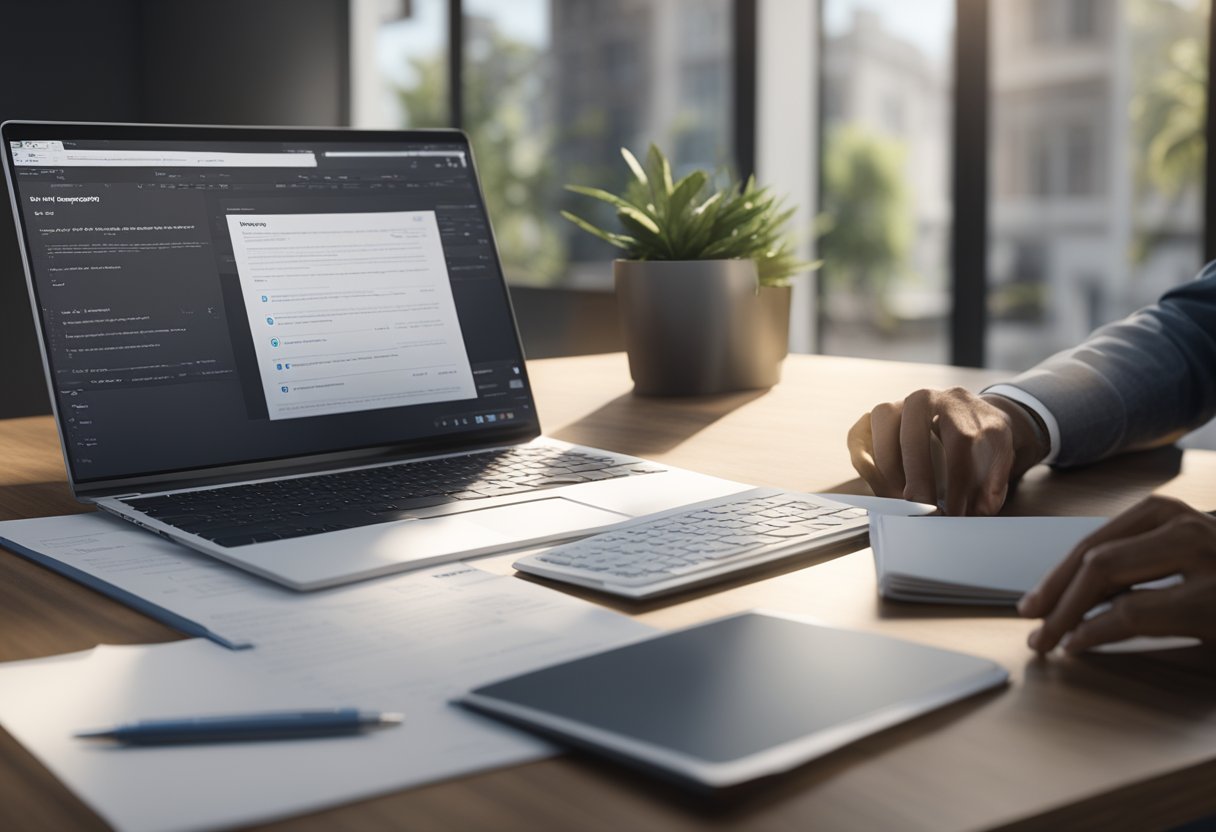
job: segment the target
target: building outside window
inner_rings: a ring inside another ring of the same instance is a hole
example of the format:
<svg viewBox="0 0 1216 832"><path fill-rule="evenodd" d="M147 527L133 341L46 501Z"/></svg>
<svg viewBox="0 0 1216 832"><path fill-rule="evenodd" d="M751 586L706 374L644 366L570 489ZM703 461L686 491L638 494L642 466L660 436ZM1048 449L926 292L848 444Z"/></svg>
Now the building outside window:
<svg viewBox="0 0 1216 832"><path fill-rule="evenodd" d="M935 362L950 361L951 289L959 281L982 281L985 287L987 365L1016 371L1082 339L1096 325L1119 318L1193 275L1201 264L1208 0L988 0L990 31L962 33L987 43L989 68L986 268L983 274L951 275L955 0L818 0L821 33L806 32L807 49L819 54L815 72L782 81L781 95L819 101L818 141L804 142L817 174L818 205L807 206L823 267L815 311L821 352ZM608 288L613 250L559 219L559 209L570 208L611 223L611 210L563 190L566 182L620 188L625 175L618 148L641 152L658 140L681 172L695 166L726 170L734 161L734 0L463 0L462 125L472 137L509 280L518 285ZM447 0L355 0L356 17L369 14L374 68L355 77L357 126L433 126L451 124ZM771 165L767 173L775 186L803 193L803 183L782 183ZM773 119L756 129L782 129Z"/></svg>
<svg viewBox="0 0 1216 832"><path fill-rule="evenodd" d="M889 0L823 0L822 119L818 256L823 257L819 315L822 352L932 362L948 362L950 196L951 40L954 0L926 0L913 4Z"/></svg>
<svg viewBox="0 0 1216 832"><path fill-rule="evenodd" d="M1019 370L1081 340L1095 327L1149 303L1169 287L1194 276L1201 263L1204 101L1206 80L1206 4L1184 0L991 0L991 113L988 365Z"/></svg>
<svg viewBox="0 0 1216 832"><path fill-rule="evenodd" d="M733 162L731 1L724 0L464 0L461 126L470 134L508 281L518 285L610 286L613 249L561 220L559 210L569 207L604 223L613 221L603 207L564 191L564 184L573 183L616 189L626 182L621 146L642 157L652 140L664 148L679 171L701 167L727 172ZM394 0L377 4L376 71L387 92L381 99L384 111L371 117L380 126L439 126L452 124L449 108L446 0Z"/></svg>

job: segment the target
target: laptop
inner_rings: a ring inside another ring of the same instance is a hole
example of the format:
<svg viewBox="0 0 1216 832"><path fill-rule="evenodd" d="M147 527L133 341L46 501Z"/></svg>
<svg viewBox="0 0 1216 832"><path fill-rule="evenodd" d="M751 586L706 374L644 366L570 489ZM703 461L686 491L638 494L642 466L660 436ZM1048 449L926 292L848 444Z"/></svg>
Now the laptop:
<svg viewBox="0 0 1216 832"><path fill-rule="evenodd" d="M747 486L631 457L543 438L524 357L467 137L457 130L389 131L9 122L0 127L7 177L40 345L71 487L76 498L161 536L297 590L310 590L445 561L573 539L622 520L742 491Z"/></svg>

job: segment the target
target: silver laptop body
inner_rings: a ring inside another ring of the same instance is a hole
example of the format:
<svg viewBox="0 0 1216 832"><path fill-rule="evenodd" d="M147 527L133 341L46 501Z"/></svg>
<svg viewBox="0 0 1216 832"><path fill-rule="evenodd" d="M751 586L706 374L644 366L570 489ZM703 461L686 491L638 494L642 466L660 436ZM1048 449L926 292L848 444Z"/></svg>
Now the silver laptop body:
<svg viewBox="0 0 1216 832"><path fill-rule="evenodd" d="M169 539L295 589L315 589L430 564L579 537L607 524L744 490L740 484L543 437L509 299L467 138L458 131L397 131L9 122L2 125L5 167L43 360L71 487L77 498Z"/></svg>

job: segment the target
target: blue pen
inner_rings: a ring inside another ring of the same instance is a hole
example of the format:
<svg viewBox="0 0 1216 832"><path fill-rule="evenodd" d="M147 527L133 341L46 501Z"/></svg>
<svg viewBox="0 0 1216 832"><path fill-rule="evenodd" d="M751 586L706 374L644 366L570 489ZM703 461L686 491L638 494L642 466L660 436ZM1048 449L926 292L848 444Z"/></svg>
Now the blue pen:
<svg viewBox="0 0 1216 832"><path fill-rule="evenodd" d="M108 740L127 745L168 745L172 744L236 742L349 735L376 728L397 726L404 720L401 714L363 711L352 708L266 713L241 715L145 720L104 729L77 733L76 738Z"/></svg>

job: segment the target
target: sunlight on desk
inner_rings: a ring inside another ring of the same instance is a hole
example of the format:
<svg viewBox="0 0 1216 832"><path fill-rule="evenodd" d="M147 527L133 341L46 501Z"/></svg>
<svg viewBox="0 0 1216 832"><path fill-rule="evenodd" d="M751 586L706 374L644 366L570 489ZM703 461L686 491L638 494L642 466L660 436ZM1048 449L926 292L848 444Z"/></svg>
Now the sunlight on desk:
<svg viewBox="0 0 1216 832"><path fill-rule="evenodd" d="M1036 659L1024 644L1032 623L1005 612L882 603L877 596L871 552L845 547L658 602L630 604L544 583L630 614L642 622L669 629L752 608L804 614L834 625L864 629L984 656L1008 668L1012 686L869 738L768 786L737 804L712 812L663 786L577 756L528 765L402 792L359 805L337 808L268 828L389 828L401 818L425 818L430 827L561 828L732 829L857 828L861 806L868 828L939 829L1167 826L1216 812L1216 678L1211 650L1195 649L1155 655ZM801 490L860 490L843 441L849 425L875 402L899 398L915 386L982 388L1001 374L956 368L794 355L786 361L782 383L772 390L705 399L646 399L632 396L623 354L535 361L528 365L546 430L565 440L631 453L737 480ZM0 659L17 659L86 648L100 642L153 642L177 638L172 631L27 562L0 556ZM1216 509L1216 452L1163 449L1068 472L1035 469L1011 499L1007 514L1107 515L1154 491ZM11 518L77 510L62 483L62 464L49 418L0 424L0 516ZM20 774L0 780L0 800L72 827L99 828L96 818L11 740L3 739L0 762ZM514 555L478 560L478 567L509 576Z"/></svg>

